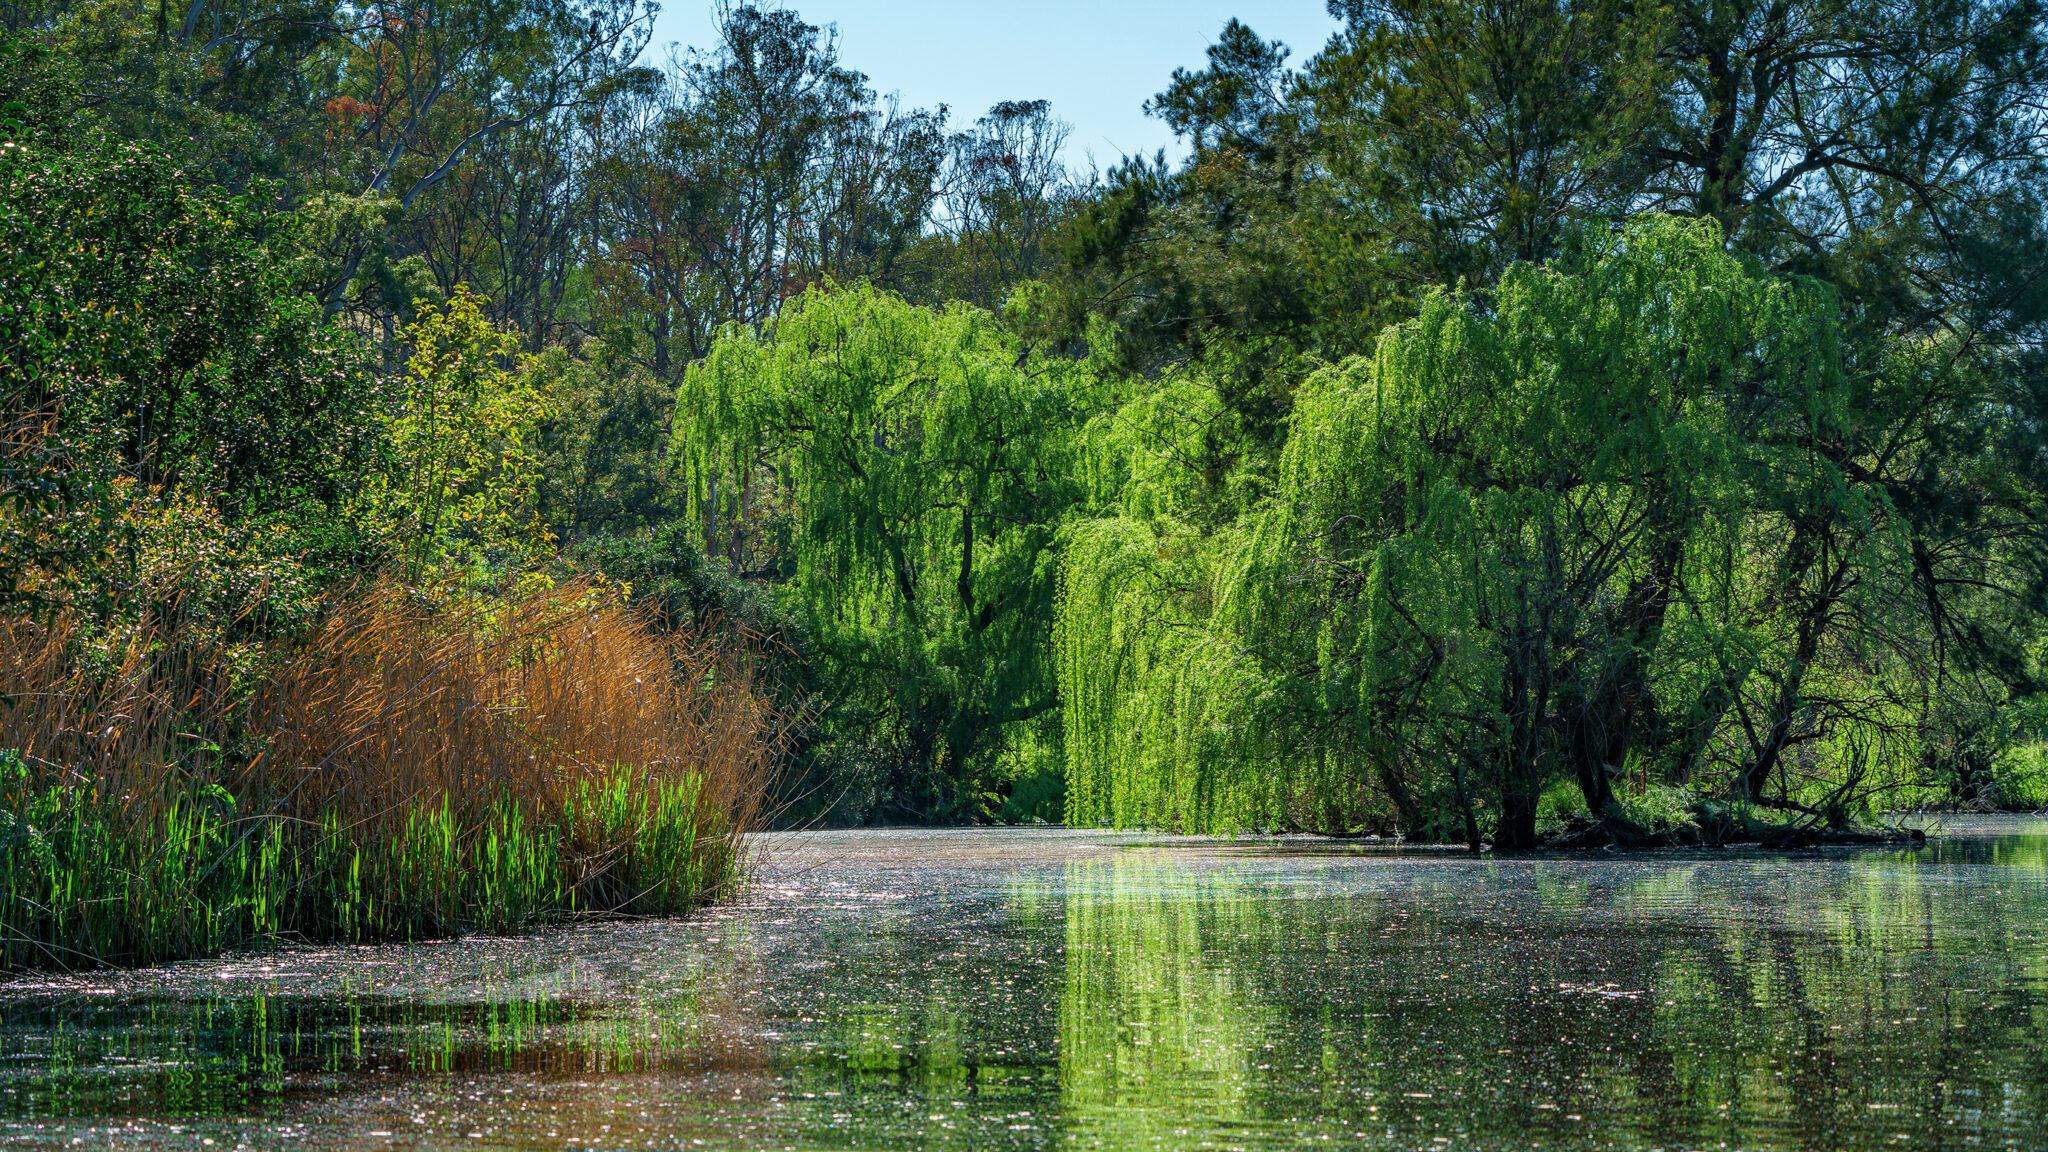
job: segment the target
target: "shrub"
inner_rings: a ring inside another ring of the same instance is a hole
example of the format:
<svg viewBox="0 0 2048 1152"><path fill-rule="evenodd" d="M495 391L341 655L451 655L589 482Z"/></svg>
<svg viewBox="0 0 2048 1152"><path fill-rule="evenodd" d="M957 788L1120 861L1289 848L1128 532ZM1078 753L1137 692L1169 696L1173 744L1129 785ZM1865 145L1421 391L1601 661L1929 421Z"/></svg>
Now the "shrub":
<svg viewBox="0 0 2048 1152"><path fill-rule="evenodd" d="M1998 806L2008 810L2023 810L2034 811L2048 808L2048 745L2033 743L2009 748L1997 762L1995 798Z"/></svg>

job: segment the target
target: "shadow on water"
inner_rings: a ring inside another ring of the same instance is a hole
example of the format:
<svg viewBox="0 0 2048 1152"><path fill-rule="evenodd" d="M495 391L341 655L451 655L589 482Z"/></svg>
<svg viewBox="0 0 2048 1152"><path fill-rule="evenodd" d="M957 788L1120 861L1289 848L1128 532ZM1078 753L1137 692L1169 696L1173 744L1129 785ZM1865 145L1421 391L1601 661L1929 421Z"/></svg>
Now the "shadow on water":
<svg viewBox="0 0 2048 1152"><path fill-rule="evenodd" d="M750 902L693 921L580 927L526 938L383 948L285 949L145 972L17 983L0 992L0 1138L21 1146L530 1148L571 1147L1032 1148L2037 1148L2048 1142L2048 824L2011 818L1955 822L1923 849L1771 855L1753 851L1497 860L1426 851L1121 837L1087 832L845 833L769 842Z"/></svg>

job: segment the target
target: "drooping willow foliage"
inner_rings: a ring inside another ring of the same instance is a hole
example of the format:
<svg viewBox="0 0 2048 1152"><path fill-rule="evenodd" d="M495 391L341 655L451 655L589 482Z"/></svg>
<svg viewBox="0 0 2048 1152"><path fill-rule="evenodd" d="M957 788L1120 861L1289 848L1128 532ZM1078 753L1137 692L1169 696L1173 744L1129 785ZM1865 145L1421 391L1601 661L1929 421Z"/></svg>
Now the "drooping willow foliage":
<svg viewBox="0 0 2048 1152"><path fill-rule="evenodd" d="M1123 516L1070 526L1056 631L1071 820L1207 830L1279 825L1337 831L1387 826L1434 838L1533 843L1538 797L1559 781L1575 781L1590 811L1607 811L1622 779L1713 786L1754 802L1788 804L1912 759L1911 716L1927 706L1929 620L1914 594L1912 549L1882 479L1913 446L1885 432L1903 394L1931 395L1924 377L1943 370L1940 349L1897 349L1883 362L1850 370L1828 288L1771 274L1727 252L1713 224L1652 220L1545 267L1514 267L1488 300L1441 292L1380 339L1375 355L1320 370L1297 396L1271 499L1221 531L1198 531L1157 496L1123 498ZM1171 471L1173 424L1154 408L1117 421L1127 476Z"/></svg>
<svg viewBox="0 0 2048 1152"><path fill-rule="evenodd" d="M821 668L844 726L886 743L885 756L915 774L895 787L923 816L972 817L977 765L1000 748L1004 726L1032 720L1056 704L1047 646L1056 580L1055 529L1083 494L1077 433L1097 405L1086 365L1034 358L991 314L963 305L933 311L863 286L812 290L761 334L730 330L688 374L678 403L677 451L684 457L707 548L742 572L778 578L780 595L800 619L812 662Z"/></svg>

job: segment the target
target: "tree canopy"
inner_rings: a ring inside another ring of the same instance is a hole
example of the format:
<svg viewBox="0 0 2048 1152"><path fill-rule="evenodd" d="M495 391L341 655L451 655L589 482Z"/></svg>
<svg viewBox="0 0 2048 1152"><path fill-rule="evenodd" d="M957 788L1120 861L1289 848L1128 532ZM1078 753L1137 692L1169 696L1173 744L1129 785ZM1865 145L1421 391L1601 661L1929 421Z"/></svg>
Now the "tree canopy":
<svg viewBox="0 0 2048 1152"><path fill-rule="evenodd" d="M1084 495L1076 474L1076 431L1101 401L1086 366L1039 360L993 316L969 306L923 309L869 287L814 289L759 336L733 329L685 376L674 442L684 456L707 550L739 570L784 577L781 591L834 690L835 723L858 726L911 775L898 786L903 804L957 818L976 815L984 758L999 749L1004 726L1030 721L1056 704L1045 644L1056 580L1058 526Z"/></svg>
<svg viewBox="0 0 2048 1152"><path fill-rule="evenodd" d="M1568 779L1593 813L1609 809L1625 776L1685 784L1720 777L1756 803L1803 793L1801 774L1871 787L1882 765L1910 763L1916 721L1949 686L1933 641L1943 627L1940 593L1916 569L1916 529L1886 481L1900 471L1941 465L1924 446L1907 465L1885 454L1927 437L1930 402L1952 386L1952 347L1903 348L1860 380L1844 346L1837 295L1822 282L1774 276L1755 259L1727 252L1717 222L1644 221L1544 265L1511 265L1487 303L1444 291L1381 336L1376 353L1318 371L1297 395L1272 500L1229 528L1206 536L1168 518L1133 516L1078 528L1059 613L1072 817L1211 828L1303 826L1338 832L1386 826L1527 847L1543 791Z"/></svg>

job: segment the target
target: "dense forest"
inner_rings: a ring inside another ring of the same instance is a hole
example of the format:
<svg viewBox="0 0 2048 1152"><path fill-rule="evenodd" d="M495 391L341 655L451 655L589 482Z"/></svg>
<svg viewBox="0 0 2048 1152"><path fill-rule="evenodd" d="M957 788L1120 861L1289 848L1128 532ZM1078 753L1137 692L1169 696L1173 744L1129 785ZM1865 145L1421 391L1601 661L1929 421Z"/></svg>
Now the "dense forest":
<svg viewBox="0 0 2048 1152"><path fill-rule="evenodd" d="M1835 828L1899 807L2035 807L2048 802L2047 566L2048 12L2030 0L1331 1L1341 30L1302 61L1238 21L1147 104L1182 147L1094 172L1071 168L1054 108L1018 98L968 120L885 97L795 10L721 5L716 44L659 53L640 0L401 3L193 0L185 6L17 0L0 7L0 340L7 348L0 663L10 956L17 962L187 954L251 932L401 936L577 909L683 907L730 877L732 833L750 823L1064 821L1205 831L1288 830L1472 844L1697 842ZM105 888L133 917L53 913Z"/></svg>

